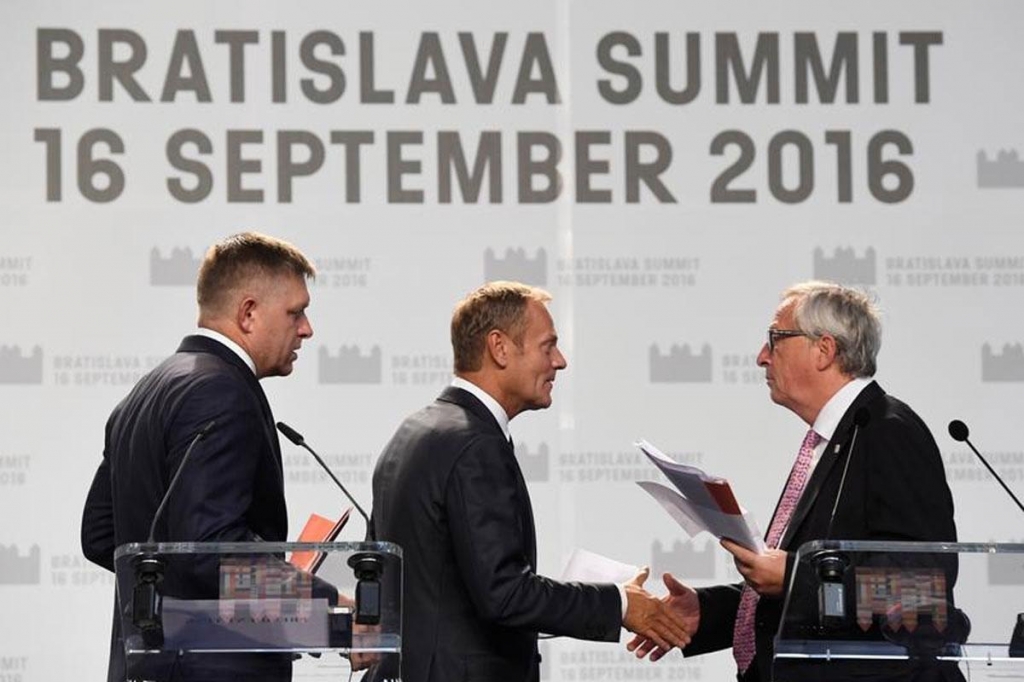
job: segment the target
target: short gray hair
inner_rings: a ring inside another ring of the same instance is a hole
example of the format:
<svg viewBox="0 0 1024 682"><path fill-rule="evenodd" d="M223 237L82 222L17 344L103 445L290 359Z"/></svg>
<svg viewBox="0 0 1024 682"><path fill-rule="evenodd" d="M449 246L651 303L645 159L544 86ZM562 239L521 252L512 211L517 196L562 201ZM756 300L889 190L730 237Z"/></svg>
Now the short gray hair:
<svg viewBox="0 0 1024 682"><path fill-rule="evenodd" d="M840 368L845 374L856 377L872 377L877 371L876 358L881 345L881 329L880 312L873 299L863 292L834 283L819 281L809 281L792 286L782 293L782 301L793 301L793 315L796 327L813 339L828 335L835 339L838 347L837 360Z"/></svg>

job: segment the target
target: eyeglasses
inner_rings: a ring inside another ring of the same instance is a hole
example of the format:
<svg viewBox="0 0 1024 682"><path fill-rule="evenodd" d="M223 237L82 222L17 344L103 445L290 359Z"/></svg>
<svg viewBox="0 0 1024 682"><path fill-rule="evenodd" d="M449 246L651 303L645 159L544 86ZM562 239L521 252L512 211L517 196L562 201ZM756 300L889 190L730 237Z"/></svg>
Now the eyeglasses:
<svg viewBox="0 0 1024 682"><path fill-rule="evenodd" d="M767 344L769 352L773 352L778 341L785 338L809 336L807 333L799 330L792 330L773 328L769 328L767 331Z"/></svg>

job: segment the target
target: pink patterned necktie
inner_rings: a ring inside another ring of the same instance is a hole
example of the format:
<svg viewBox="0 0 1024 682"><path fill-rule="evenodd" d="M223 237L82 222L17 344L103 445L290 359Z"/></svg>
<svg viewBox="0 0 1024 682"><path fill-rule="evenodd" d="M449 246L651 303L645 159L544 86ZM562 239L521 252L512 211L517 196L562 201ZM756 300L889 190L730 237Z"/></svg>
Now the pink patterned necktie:
<svg viewBox="0 0 1024 682"><path fill-rule="evenodd" d="M768 533L767 544L768 548L776 548L793 514L805 486L813 457L815 448L822 439L815 431L809 430L803 441ZM740 674L744 673L749 667L755 656L755 638L754 619L759 596L749 585L744 585L734 627L733 642L733 652Z"/></svg>

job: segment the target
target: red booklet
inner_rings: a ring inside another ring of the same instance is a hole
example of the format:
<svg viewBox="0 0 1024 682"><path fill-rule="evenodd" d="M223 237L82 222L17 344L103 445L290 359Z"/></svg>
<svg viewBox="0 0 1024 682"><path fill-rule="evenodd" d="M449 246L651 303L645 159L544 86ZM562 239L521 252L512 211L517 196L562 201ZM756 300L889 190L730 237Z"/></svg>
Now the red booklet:
<svg viewBox="0 0 1024 682"><path fill-rule="evenodd" d="M311 514L298 538L298 542L305 542L318 543L334 541L347 522L352 508L346 509L339 520L334 521L316 514ZM316 573L326 556L326 552L313 551L294 551L289 559L290 563L300 570L310 573Z"/></svg>

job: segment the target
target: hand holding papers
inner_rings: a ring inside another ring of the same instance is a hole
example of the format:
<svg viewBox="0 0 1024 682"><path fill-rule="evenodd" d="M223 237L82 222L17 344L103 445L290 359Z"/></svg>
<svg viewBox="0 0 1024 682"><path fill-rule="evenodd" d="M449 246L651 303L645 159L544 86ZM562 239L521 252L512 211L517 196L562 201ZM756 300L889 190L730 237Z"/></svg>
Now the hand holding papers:
<svg viewBox="0 0 1024 682"><path fill-rule="evenodd" d="M691 537L705 530L720 539L728 538L749 549L758 553L764 552L765 548L760 532L751 514L739 506L727 480L709 475L698 468L677 463L646 441L640 440L635 444L665 475L673 484L679 492L656 482L638 482L639 486L648 492Z"/></svg>

